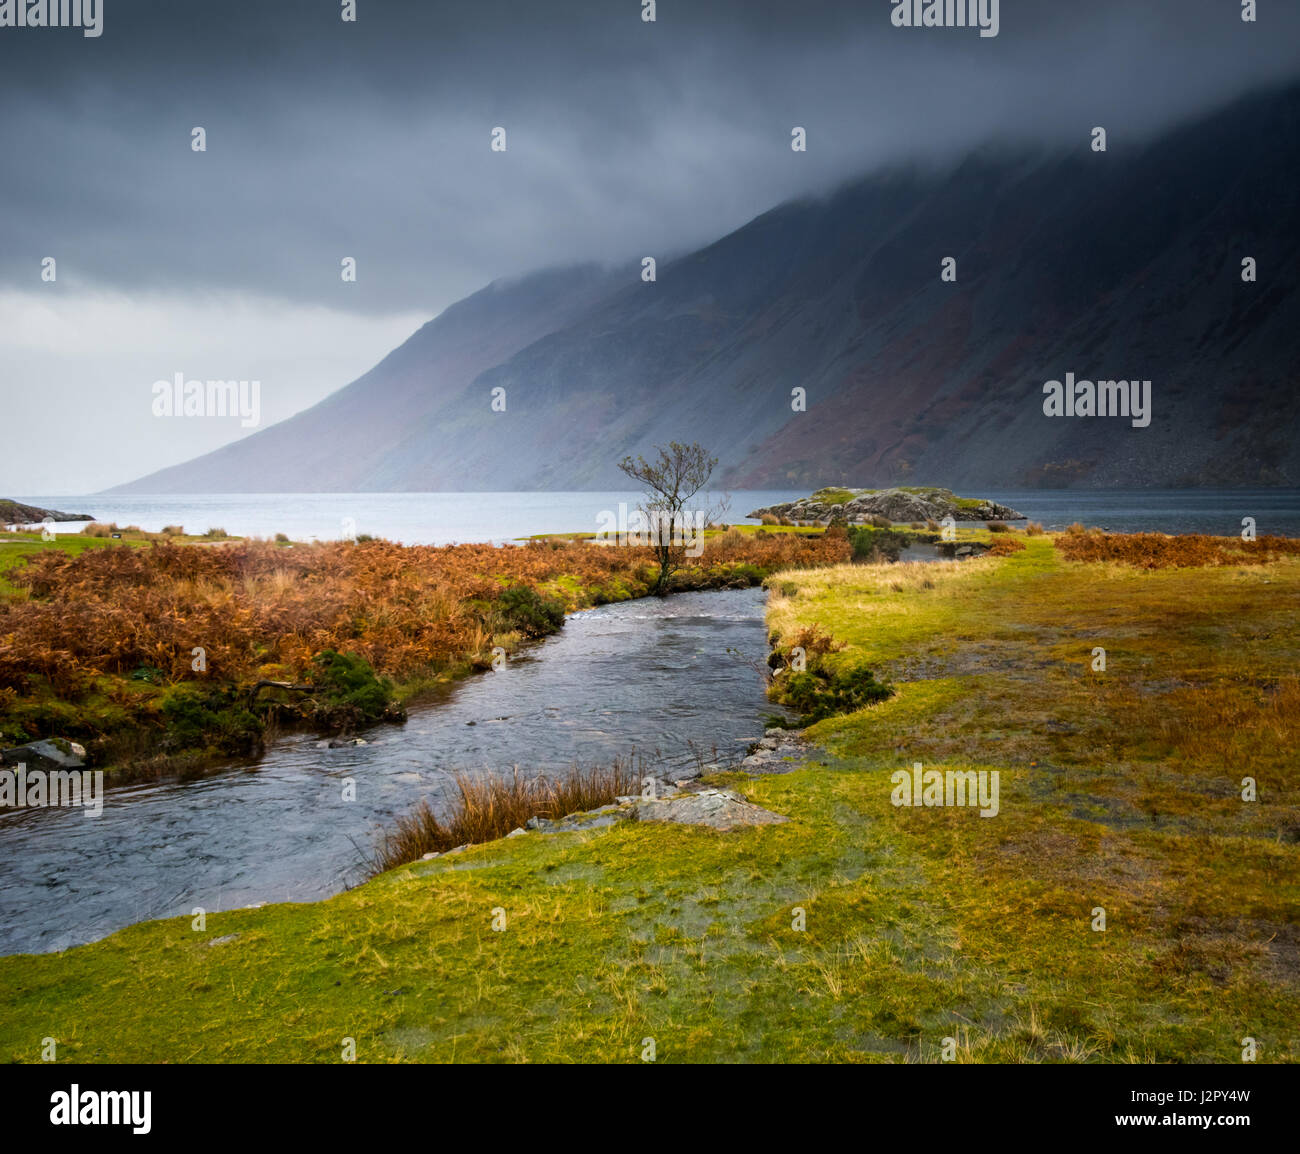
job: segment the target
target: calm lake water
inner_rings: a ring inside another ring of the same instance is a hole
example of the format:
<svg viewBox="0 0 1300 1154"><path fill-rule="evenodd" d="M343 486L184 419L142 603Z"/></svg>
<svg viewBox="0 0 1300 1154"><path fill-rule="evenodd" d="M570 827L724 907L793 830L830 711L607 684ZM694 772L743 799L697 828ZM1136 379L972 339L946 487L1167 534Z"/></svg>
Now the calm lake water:
<svg viewBox="0 0 1300 1154"><path fill-rule="evenodd" d="M166 525L179 525L197 534L217 526L236 536L272 536L282 531L295 540L334 540L355 534L367 534L409 544L443 544L463 542L505 542L534 534L595 531L602 526L602 513L618 516L620 503L634 509L640 498L638 492L594 492L327 494L247 494L170 497L146 496L14 498L40 507L93 515L97 520L159 531ZM731 493L730 518L738 521L753 509L796 498L797 492L748 492ZM55 525L58 532L80 532L81 523Z"/></svg>
<svg viewBox="0 0 1300 1154"><path fill-rule="evenodd" d="M636 492L499 493L293 494L252 494L181 496L21 496L14 499L46 508L88 513L100 520L156 531L175 524L195 533L217 526L236 536L270 536L283 531L295 540L336 539L356 532L413 544L511 540L537 533L596 531L603 512L618 514L620 502L635 508ZM1300 536L1300 490L1182 490L1178 491L980 490L978 494L1007 504L1049 528L1063 528L1075 521L1122 531L1202 532L1223 535L1239 534L1243 516L1255 517L1259 532ZM807 491L739 491L732 493L728 519L741 522L751 510L797 498ZM79 532L79 523L57 526L59 532Z"/></svg>

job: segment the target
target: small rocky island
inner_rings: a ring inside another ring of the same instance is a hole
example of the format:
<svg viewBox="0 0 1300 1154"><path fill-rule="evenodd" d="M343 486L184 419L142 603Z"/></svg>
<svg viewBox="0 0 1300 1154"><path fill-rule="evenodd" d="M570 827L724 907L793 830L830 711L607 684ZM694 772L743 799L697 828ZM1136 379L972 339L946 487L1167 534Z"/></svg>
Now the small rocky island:
<svg viewBox="0 0 1300 1154"><path fill-rule="evenodd" d="M0 499L0 525L14 524L19 525L37 525L46 521L63 522L89 521L94 519L89 515L65 513L55 510L48 510L7 499Z"/></svg>
<svg viewBox="0 0 1300 1154"><path fill-rule="evenodd" d="M806 498L753 511L747 516L760 519L765 515L798 523L825 524L842 519L850 524L869 523L875 518L884 518L896 523L940 521L947 517L966 522L1024 520L1024 515L1006 506L984 499L959 497L946 488L897 487L885 489L823 488Z"/></svg>

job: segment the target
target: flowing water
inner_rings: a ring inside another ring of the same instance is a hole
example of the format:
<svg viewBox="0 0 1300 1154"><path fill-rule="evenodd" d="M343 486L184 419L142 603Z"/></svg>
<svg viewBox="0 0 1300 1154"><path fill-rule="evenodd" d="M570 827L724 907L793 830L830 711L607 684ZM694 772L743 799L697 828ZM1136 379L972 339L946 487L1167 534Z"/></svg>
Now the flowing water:
<svg viewBox="0 0 1300 1154"><path fill-rule="evenodd" d="M362 876L358 866L380 827L421 799L448 797L455 771L558 771L635 755L667 765L737 757L759 736L771 712L758 668L766 653L761 589L686 594L621 603L571 615L560 633L514 656L503 670L461 680L439 699L414 707L405 726L383 726L361 734L368 744L328 749L318 736L295 735L275 743L261 759L192 782L175 781L110 790L100 817L73 809L33 809L0 814L0 953L52 951L95 939L135 921L279 901L307 901L334 894ZM355 781L356 801L342 800L346 780Z"/></svg>

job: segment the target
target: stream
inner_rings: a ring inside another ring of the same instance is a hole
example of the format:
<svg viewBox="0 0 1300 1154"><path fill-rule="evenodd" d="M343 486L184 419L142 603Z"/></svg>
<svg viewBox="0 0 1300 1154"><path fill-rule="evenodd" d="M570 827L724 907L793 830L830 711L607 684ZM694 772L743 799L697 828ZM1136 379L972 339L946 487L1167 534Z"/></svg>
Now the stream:
<svg viewBox="0 0 1300 1154"><path fill-rule="evenodd" d="M754 588L635 600L572 614L561 632L514 655L503 670L461 679L438 697L412 706L405 726L385 725L359 734L367 744L331 748L316 734L293 734L273 742L259 760L227 766L198 780L154 782L110 789L98 818L77 809L27 809L0 814L0 954L55 951L97 939L137 921L272 902L317 900L363 880L363 856L373 848L378 830L425 797L436 806L453 793L455 772L554 772L636 756L668 766L737 759L763 732L764 719L778 710L766 700L759 665L765 656L764 591ZM343 801L345 780L355 781L355 801Z"/></svg>

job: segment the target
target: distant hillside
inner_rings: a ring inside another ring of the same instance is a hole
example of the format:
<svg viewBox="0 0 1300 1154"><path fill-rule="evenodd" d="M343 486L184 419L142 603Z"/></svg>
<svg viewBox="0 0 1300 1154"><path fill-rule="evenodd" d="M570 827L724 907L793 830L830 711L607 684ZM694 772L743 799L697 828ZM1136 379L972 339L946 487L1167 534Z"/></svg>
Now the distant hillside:
<svg viewBox="0 0 1300 1154"><path fill-rule="evenodd" d="M980 155L941 175L900 171L866 178L826 198L784 204L703 250L659 266L657 284L642 284L638 268L557 270L484 290L450 308L363 377L302 414L216 452L118 488L138 492L560 489L620 486L615 460L669 439L704 441L722 457L722 481L735 488L891 485L909 480L950 487L1133 487L1300 484L1300 284L1299 87L1247 100L1136 150L1113 125L1109 153L1091 153L1086 130L1069 156ZM1150 379L1153 420L1145 429L1121 418L1044 416L1042 385L1069 373L1081 378ZM957 258L957 284L940 282L941 259ZM1241 282L1241 261L1258 261L1258 283ZM807 389L807 412L791 411L791 389ZM506 413L491 411L490 390L505 388Z"/></svg>

